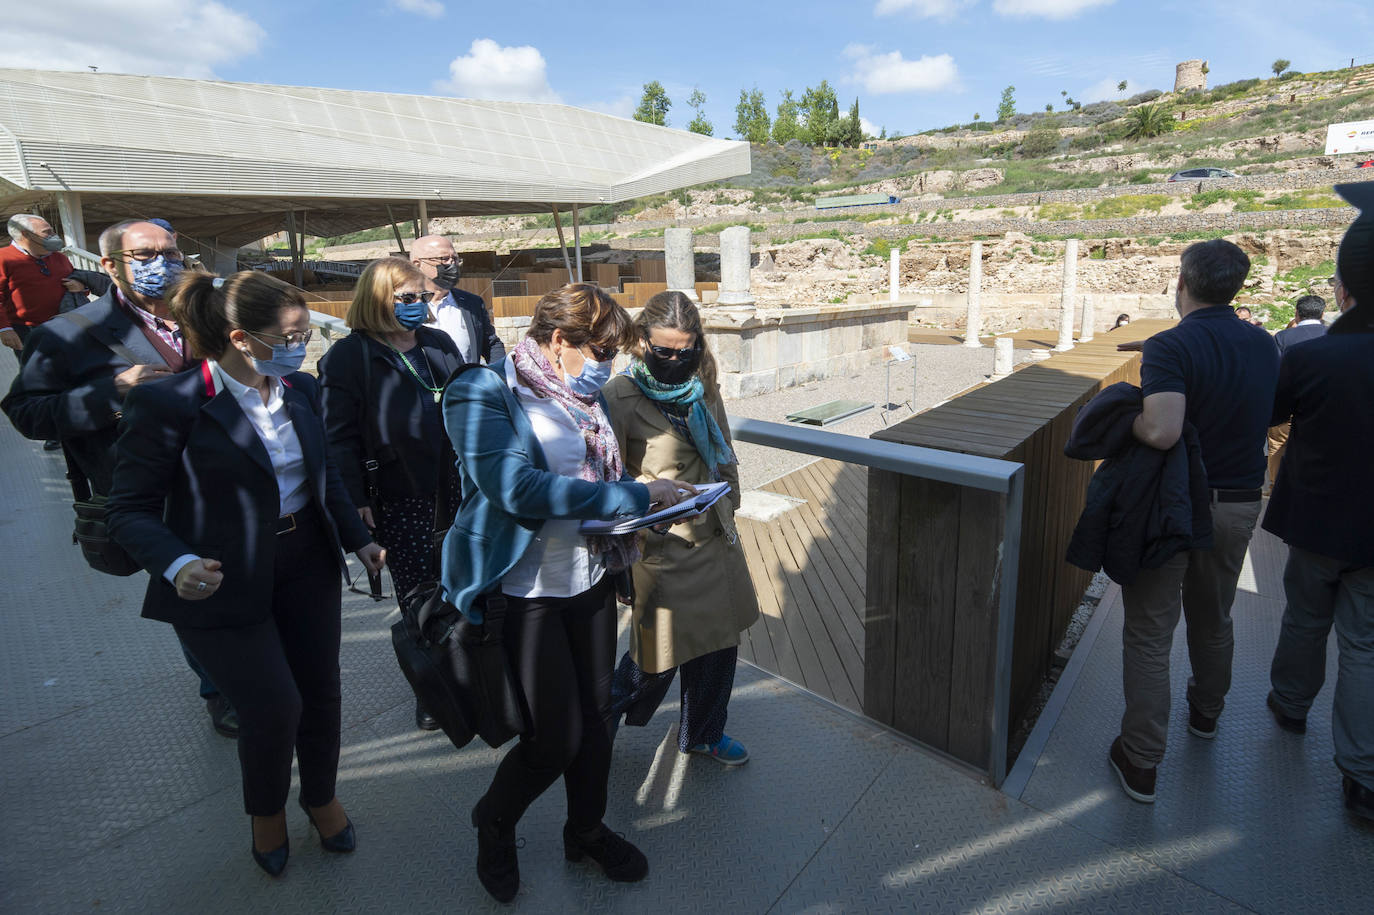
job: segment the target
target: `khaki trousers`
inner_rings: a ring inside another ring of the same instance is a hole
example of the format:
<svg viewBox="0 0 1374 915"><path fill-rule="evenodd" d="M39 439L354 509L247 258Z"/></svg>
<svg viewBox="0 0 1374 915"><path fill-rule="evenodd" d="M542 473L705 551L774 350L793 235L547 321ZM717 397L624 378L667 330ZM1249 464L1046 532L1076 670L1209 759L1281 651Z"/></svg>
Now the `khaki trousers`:
<svg viewBox="0 0 1374 915"><path fill-rule="evenodd" d="M1276 481L1283 452L1291 430L1290 423L1286 422L1279 425L1270 427L1268 431L1268 484L1271 488Z"/></svg>
<svg viewBox="0 0 1374 915"><path fill-rule="evenodd" d="M1202 714L1212 718L1220 715L1231 681L1234 641L1230 612L1243 562L1261 507L1261 502L1211 503L1214 548L1179 553L1157 569L1143 571L1133 583L1122 588L1125 617L1123 629L1123 683L1126 705L1121 725L1122 746L1131 764L1149 769L1163 761L1171 702L1170 659L1174 631L1182 614L1187 620L1188 648L1192 671L1187 689L1188 702Z"/></svg>

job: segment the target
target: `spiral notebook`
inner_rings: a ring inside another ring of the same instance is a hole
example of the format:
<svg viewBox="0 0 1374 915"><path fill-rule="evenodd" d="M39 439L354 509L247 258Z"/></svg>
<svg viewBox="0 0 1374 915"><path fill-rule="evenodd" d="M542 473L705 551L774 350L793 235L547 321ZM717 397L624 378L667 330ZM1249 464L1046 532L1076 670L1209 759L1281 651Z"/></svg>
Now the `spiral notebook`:
<svg viewBox="0 0 1374 915"><path fill-rule="evenodd" d="M628 533L656 525L669 524L703 513L730 491L730 485L727 481L697 486L697 494L673 506L637 518L618 521L583 521L578 528L582 535L615 535Z"/></svg>

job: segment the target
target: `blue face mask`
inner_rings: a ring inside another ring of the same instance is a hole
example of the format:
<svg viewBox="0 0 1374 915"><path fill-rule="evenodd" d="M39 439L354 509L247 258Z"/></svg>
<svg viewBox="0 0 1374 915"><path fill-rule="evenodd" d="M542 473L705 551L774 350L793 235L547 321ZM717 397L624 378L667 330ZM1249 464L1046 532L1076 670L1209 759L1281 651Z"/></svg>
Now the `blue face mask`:
<svg viewBox="0 0 1374 915"><path fill-rule="evenodd" d="M152 299L163 299L168 289L184 270L181 263L166 260L164 256L160 254L148 262L133 261L133 280L131 286L134 292L144 297Z"/></svg>
<svg viewBox="0 0 1374 915"><path fill-rule="evenodd" d="M255 371L263 376L280 377L298 371L304 362L307 347L306 343L289 344L285 343L269 344L249 332L244 331L255 340L271 347L273 356L267 360L260 360L250 353L246 353Z"/></svg>
<svg viewBox="0 0 1374 915"><path fill-rule="evenodd" d="M613 371L613 359L600 362L584 357L584 366L578 375L566 377L566 383L570 390L585 397L597 394L610 379Z"/></svg>
<svg viewBox="0 0 1374 915"><path fill-rule="evenodd" d="M429 317L429 307L427 303L419 300L412 303L406 303L399 301L393 303L394 310L397 321L408 330L412 330L424 324Z"/></svg>

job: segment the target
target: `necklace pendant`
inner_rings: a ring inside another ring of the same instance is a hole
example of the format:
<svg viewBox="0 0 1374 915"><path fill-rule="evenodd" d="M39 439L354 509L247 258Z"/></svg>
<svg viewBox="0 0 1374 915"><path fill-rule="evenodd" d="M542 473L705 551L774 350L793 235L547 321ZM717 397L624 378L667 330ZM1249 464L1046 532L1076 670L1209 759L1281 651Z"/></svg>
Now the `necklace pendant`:
<svg viewBox="0 0 1374 915"><path fill-rule="evenodd" d="M438 390L433 393L435 403L440 403L442 396L442 390Z"/></svg>

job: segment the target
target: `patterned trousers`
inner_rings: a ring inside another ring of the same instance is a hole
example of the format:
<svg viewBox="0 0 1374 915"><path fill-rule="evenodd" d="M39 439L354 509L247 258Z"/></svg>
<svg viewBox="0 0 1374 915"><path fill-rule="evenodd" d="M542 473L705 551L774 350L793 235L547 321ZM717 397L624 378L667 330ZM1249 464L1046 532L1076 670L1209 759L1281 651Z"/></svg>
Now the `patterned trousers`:
<svg viewBox="0 0 1374 915"><path fill-rule="evenodd" d="M681 669L681 708L679 730L679 749L685 752L693 746L717 743L723 736L737 662L738 647L732 646L689 660L680 666L655 674L645 673L626 653L619 662L611 688L611 718L618 723L621 714L627 714L627 724L641 725L646 723L666 695L675 674Z"/></svg>

